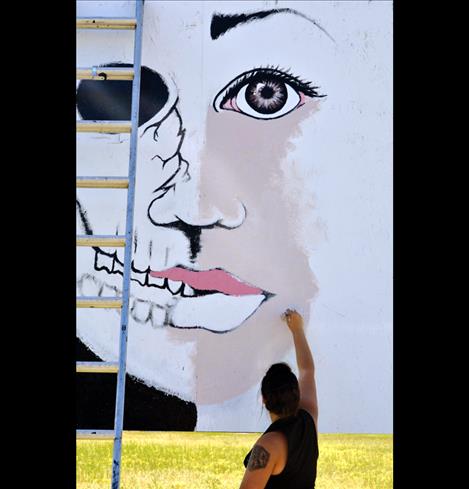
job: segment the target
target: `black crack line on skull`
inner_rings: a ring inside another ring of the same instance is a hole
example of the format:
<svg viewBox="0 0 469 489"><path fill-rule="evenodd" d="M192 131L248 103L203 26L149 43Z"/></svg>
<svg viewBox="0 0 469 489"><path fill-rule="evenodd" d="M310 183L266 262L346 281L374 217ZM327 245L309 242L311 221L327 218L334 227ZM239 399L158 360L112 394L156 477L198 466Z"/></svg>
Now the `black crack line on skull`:
<svg viewBox="0 0 469 489"><path fill-rule="evenodd" d="M151 160L155 159L156 157L160 159L163 163L162 168L164 169L165 165L180 152L183 143L185 138L186 130L183 126L183 122L180 113L174 105L174 108L168 113L167 117L174 111L179 121L179 127L177 135L179 139L178 145L176 149L172 155L167 158L163 158L160 156L158 154L151 158ZM157 132L159 128L164 121L164 119L158 123L157 127L156 127L154 136L158 136Z"/></svg>
<svg viewBox="0 0 469 489"><path fill-rule="evenodd" d="M157 154L150 159L152 160L157 157L161 160L163 164L162 168L164 168L167 162L171 160L175 156L179 153L185 137L186 131L183 127L183 123L182 118L179 112L176 107L179 100L179 96L175 101L173 105L164 117L159 121L147 127L144 131L141 137L144 136L148 129L155 127L153 138L156 142L158 139L158 130L163 123L174 111L179 121L179 127L177 135L180 139L176 149L172 155L165 159Z"/></svg>
<svg viewBox="0 0 469 489"><path fill-rule="evenodd" d="M187 177L184 181L186 182L192 179L191 178L191 177L188 170L189 170L189 164L181 155L180 159L181 157L180 161L182 161L186 166L186 168L184 172L183 177Z"/></svg>
<svg viewBox="0 0 469 489"><path fill-rule="evenodd" d="M188 173L188 169L189 165L187 161L183 159L179 153L178 156L178 166L174 173L164 182L155 189L152 193L156 194L154 193L165 191L164 193L159 195L158 198L164 196L167 191L176 185L176 183L172 183L171 185L168 185L179 173L181 169L181 162L184 162L186 165L186 169L183 176L189 175L186 181L190 180L190 176Z"/></svg>
<svg viewBox="0 0 469 489"><path fill-rule="evenodd" d="M157 135L157 131L160 126L171 114L176 108L176 106L179 100L179 97L177 97L174 103L163 117L163 118L156 122L146 127L141 136L140 137L144 136L148 130L154 127L157 129L154 133L154 136L156 131L156 137Z"/></svg>
<svg viewBox="0 0 469 489"><path fill-rule="evenodd" d="M169 116L174 111L179 121L179 130L177 134L180 138L177 149L170 157L165 160L158 156L163 163L163 168L166 163L177 155L178 157L178 165L176 170L169 178L153 191L153 193L159 193L156 198L151 201L147 210L147 216L151 223L156 226L166 226L166 224L162 224L155 221L150 215L151 209L157 200L162 199L172 188L175 193L176 183L168 184L173 181L176 176L180 173L183 162L185 166L183 176L186 182L190 180L189 165L188 161L183 158L180 152L185 137L186 131L184 127L182 118L176 106L180 98L177 98L171 109L162 120L147 128L144 133L151 127L156 126L156 133L160 126ZM194 249L194 245L191 243L191 249Z"/></svg>
<svg viewBox="0 0 469 489"><path fill-rule="evenodd" d="M181 163L179 159L178 165L178 169L162 184L153 191L154 194L160 191L167 190L168 190L176 185L176 183L172 183L171 185L168 185L177 175L179 172L181 167Z"/></svg>
<svg viewBox="0 0 469 489"><path fill-rule="evenodd" d="M153 225L163 227L181 229L188 238L190 242L191 254L191 261L194 261L201 249L200 242L200 237L202 229L209 229L220 228L228 230L232 230L238 228L245 220L247 216L247 209L243 203L241 203L244 211L244 216L240 224L232 226L222 224L223 219L220 219L215 223L208 225L191 225L184 222L179 216L175 215L177 221L166 223L159 223L154 220L151 215L151 210L156 201L163 198L172 188L175 192L176 183L169 186L166 185L179 173L181 166L181 161L185 163L186 169L183 176L187 175L190 180L190 174L188 173L189 163L179 155L178 168L175 173L153 192L160 191L160 195L151 201L147 210L147 217Z"/></svg>
<svg viewBox="0 0 469 489"><path fill-rule="evenodd" d="M180 152L186 134L186 130L183 126L183 120L176 106L180 98L177 98L175 102L164 118L158 122L146 128L144 133L151 127L155 127L154 140L158 135L158 130L162 123L174 112L178 119L179 123L179 129L177 135L179 139L178 145L174 153L165 159L158 155L155 155L152 160L157 157L162 161L162 169L164 169L167 163L175 157L178 156L178 166L175 172L162 184L153 191L153 193L163 190L166 191L158 197L163 197L171 187L168 187L168 183L172 181L179 173L181 169L181 162L184 162L186 167L184 171L183 178L186 177L185 181L190 181L189 164L182 156ZM153 200L149 207L153 204Z"/></svg>

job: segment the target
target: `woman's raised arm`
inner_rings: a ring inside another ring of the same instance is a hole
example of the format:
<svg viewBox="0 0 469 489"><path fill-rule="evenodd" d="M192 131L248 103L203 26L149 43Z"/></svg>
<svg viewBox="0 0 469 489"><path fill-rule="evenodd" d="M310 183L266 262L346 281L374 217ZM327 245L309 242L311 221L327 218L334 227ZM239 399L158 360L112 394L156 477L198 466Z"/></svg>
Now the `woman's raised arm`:
<svg viewBox="0 0 469 489"><path fill-rule="evenodd" d="M303 319L301 315L295 310L287 309L283 316L292 334L294 342L296 355L297 364L299 372L300 401L299 406L309 412L313 418L317 430L318 414L318 405L315 378L315 367L313 357L306 338L304 330Z"/></svg>

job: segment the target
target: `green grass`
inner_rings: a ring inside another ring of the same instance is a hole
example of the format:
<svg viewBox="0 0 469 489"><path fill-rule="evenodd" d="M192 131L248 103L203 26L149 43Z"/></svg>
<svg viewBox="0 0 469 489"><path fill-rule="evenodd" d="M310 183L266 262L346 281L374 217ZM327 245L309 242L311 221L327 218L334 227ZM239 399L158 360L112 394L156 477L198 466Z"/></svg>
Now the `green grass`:
<svg viewBox="0 0 469 489"><path fill-rule="evenodd" d="M244 472L243 459L260 434L156 432L127 432L123 435L121 489L238 489ZM316 489L392 489L392 435L351 435L319 434L319 455ZM110 485L112 457L112 441L97 441L79 440L77 444L77 489L109 489Z"/></svg>

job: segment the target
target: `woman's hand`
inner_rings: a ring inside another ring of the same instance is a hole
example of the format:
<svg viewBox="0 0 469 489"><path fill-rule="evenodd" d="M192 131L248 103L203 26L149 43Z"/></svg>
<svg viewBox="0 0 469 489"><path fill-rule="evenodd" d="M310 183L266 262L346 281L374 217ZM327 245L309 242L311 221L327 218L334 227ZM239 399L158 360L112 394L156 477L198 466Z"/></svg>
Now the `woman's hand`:
<svg viewBox="0 0 469 489"><path fill-rule="evenodd" d="M291 309L287 309L282 315L282 319L284 319L292 333L303 330L303 319L301 315L296 311Z"/></svg>

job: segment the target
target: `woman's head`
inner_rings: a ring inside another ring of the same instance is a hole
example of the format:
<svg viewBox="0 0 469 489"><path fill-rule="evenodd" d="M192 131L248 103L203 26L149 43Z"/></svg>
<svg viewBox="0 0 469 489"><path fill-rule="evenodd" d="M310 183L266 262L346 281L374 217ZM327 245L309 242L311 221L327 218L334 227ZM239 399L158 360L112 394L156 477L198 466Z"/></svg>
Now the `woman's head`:
<svg viewBox="0 0 469 489"><path fill-rule="evenodd" d="M271 366L266 373L262 381L261 390L265 405L268 411L282 417L293 415L297 412L300 397L298 380L289 366L285 363L276 363Z"/></svg>

